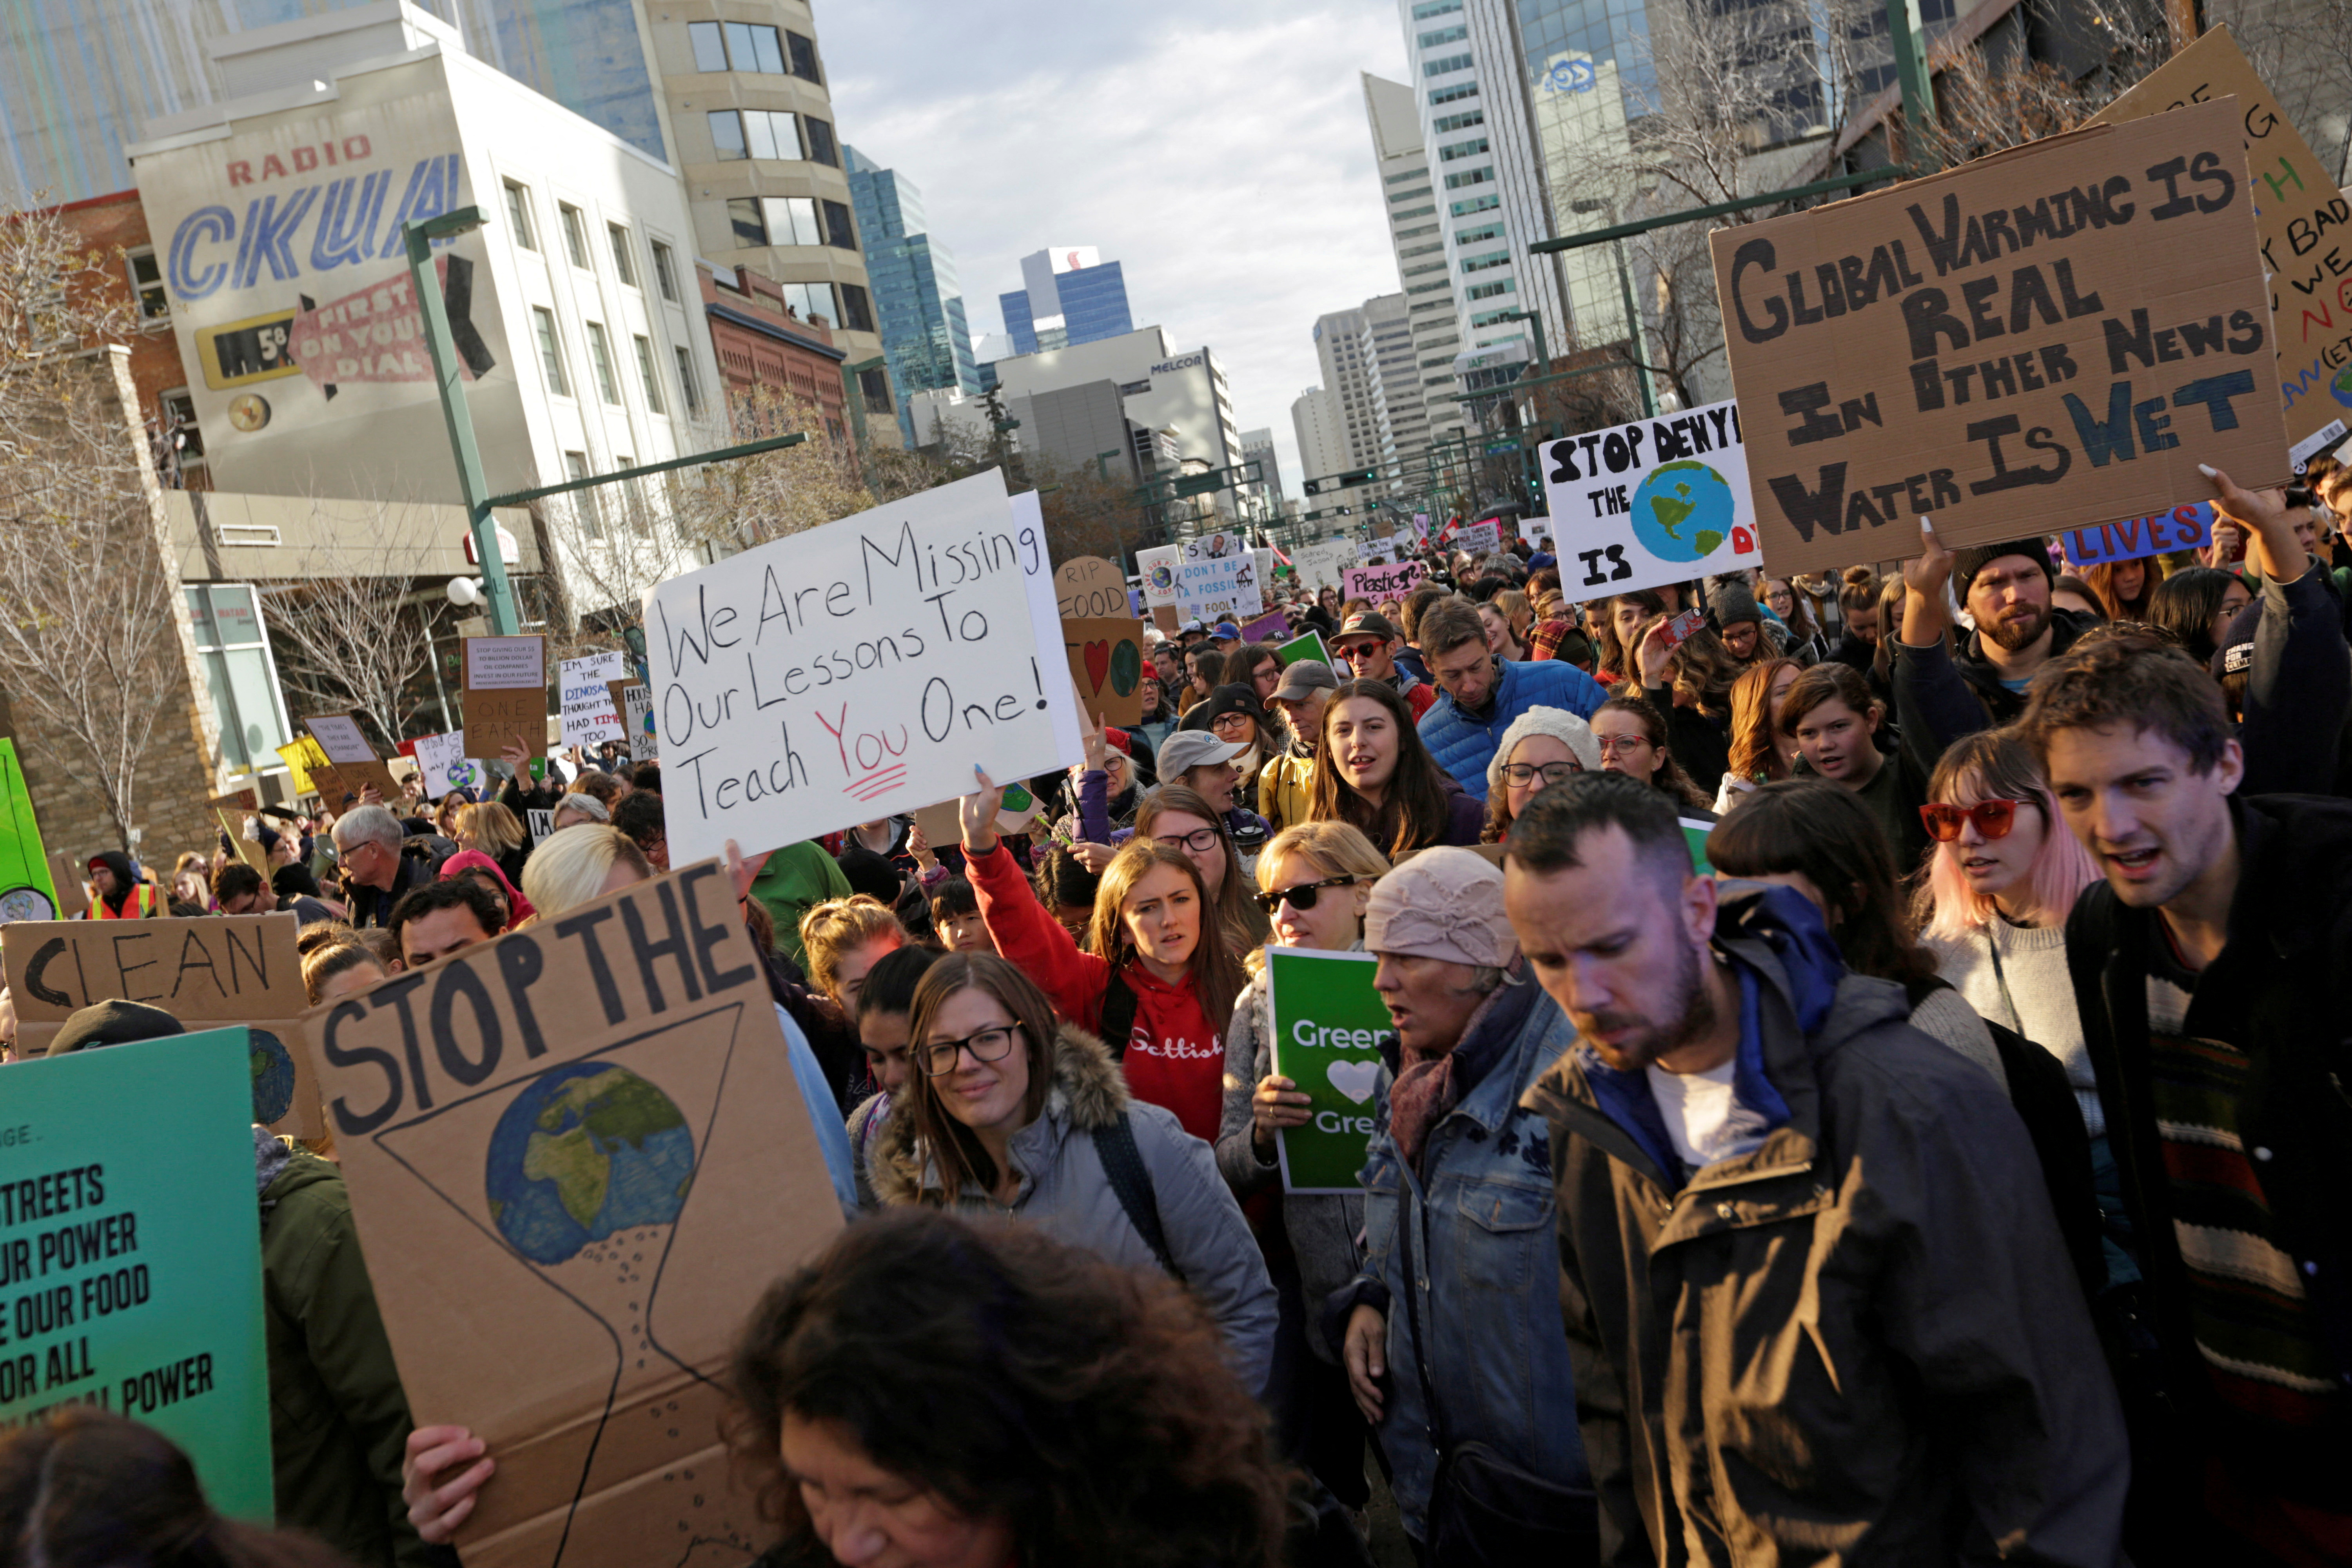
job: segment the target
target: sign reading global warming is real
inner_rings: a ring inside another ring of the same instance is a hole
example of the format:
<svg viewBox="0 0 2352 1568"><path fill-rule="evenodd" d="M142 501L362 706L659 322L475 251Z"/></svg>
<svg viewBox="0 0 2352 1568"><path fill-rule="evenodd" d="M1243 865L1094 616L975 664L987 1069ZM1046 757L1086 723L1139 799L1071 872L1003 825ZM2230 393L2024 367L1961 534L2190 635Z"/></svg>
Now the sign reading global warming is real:
<svg viewBox="0 0 2352 1568"><path fill-rule="evenodd" d="M1563 438L1542 448L1552 533L1565 592L1579 589L1615 595L1754 566L1760 558L1738 405L1728 402Z"/></svg>
<svg viewBox="0 0 2352 1568"><path fill-rule="evenodd" d="M1711 235L1729 364L1745 421L1750 482L1766 564L1778 574L1916 553L1923 513L1954 548L2152 514L2210 489L2197 465L2209 463L2251 489L2284 479L2288 464L2269 306L2237 100L2225 98L2126 123L2053 137L1881 193Z"/></svg>
<svg viewBox="0 0 2352 1568"><path fill-rule="evenodd" d="M644 616L673 861L720 854L730 838L751 854L972 792L975 765L1000 778L1024 778L1077 759L1076 720L1046 544L1034 503L1019 515L995 469L752 549L647 592Z"/></svg>

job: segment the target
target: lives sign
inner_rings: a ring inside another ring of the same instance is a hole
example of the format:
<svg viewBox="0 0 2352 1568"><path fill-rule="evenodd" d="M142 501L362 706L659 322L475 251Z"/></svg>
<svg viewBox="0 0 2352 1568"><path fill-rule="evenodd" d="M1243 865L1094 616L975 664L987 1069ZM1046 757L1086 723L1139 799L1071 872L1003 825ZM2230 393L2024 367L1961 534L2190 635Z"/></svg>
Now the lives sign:
<svg viewBox="0 0 2352 1568"><path fill-rule="evenodd" d="M2222 100L2048 139L1926 179L1790 216L1715 231L1710 240L1766 565L1779 574L1916 553L1923 513L1955 549L2154 513L2210 488L2197 466L2210 463L2250 487L2276 482L2287 467L2268 302L2236 100Z"/></svg>

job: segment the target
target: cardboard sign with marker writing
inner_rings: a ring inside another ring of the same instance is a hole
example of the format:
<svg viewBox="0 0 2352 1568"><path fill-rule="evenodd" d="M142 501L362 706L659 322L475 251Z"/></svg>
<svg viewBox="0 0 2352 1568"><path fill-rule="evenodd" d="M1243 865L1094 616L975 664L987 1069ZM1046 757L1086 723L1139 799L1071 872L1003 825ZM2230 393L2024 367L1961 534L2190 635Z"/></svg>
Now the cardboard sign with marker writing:
<svg viewBox="0 0 2352 1568"><path fill-rule="evenodd" d="M315 1139L323 1130L312 1063L298 1049L298 1020L307 1005L296 946L297 916L274 913L117 921L19 921L0 927L0 958L5 963L18 1019L18 1043L27 1053L42 1053L71 1014L94 1003L116 999L148 1004L171 1014L190 1028L242 1024L252 1030L253 1120L286 1135Z"/></svg>
<svg viewBox="0 0 2352 1568"><path fill-rule="evenodd" d="M1081 556L1065 562L1055 573L1054 584L1062 620L1097 619L1123 616L1129 612L1125 576L1111 562L1097 556Z"/></svg>
<svg viewBox="0 0 2352 1568"><path fill-rule="evenodd" d="M468 756L466 731L459 731L442 735L419 738L415 743L415 754L425 795L436 799L455 789L482 786L484 776L479 760Z"/></svg>
<svg viewBox="0 0 2352 1568"><path fill-rule="evenodd" d="M1069 670L1082 706L1097 721L1125 727L1139 722L1141 715L1141 679L1144 668L1141 622L1128 617L1066 618L1061 626Z"/></svg>
<svg viewBox="0 0 2352 1568"><path fill-rule="evenodd" d="M561 662L559 668L559 710L562 725L562 741L567 745L592 745L608 739L621 739L624 733L618 700L614 694L618 682L617 672L625 668L625 657L615 652Z"/></svg>
<svg viewBox="0 0 2352 1568"><path fill-rule="evenodd" d="M1925 179L1795 215L1714 231L1711 246L1765 565L1779 575L1916 555L1922 513L1953 550L2151 513L2210 489L2197 465L2212 464L2250 488L2277 482L2287 468L2275 356L2236 100L2046 139Z"/></svg>
<svg viewBox="0 0 2352 1568"><path fill-rule="evenodd" d="M639 1568L653 1562L734 1568L772 1541L749 1493L735 1487L719 1433L730 1345L761 1293L832 1239L843 1220L763 976L723 868L709 860L592 902L310 1011L301 1023L320 1077L370 1275L415 1422L463 1424L485 1439L499 1464L456 1542L469 1568Z"/></svg>
<svg viewBox="0 0 2352 1568"><path fill-rule="evenodd" d="M2293 470L2303 473L2308 459L2344 437L2352 404L2352 296L2344 284L2352 268L2352 243L2328 230L2352 226L2352 210L2325 163L2311 149L2223 25L2213 27L2110 104L2091 123L2120 123L2227 96L2237 99L2264 267L2269 270L2273 336Z"/></svg>
<svg viewBox="0 0 2352 1568"><path fill-rule="evenodd" d="M1343 573L1343 595L1346 600L1367 599L1377 604L1382 600L1401 599L1411 593L1428 574L1426 566L1416 560L1382 566L1348 568Z"/></svg>
<svg viewBox="0 0 2352 1568"><path fill-rule="evenodd" d="M631 761L638 763L656 761L657 757L657 747L651 717L651 695L649 688L642 685L628 685L622 688L621 697L624 723L629 741Z"/></svg>
<svg viewBox="0 0 2352 1568"><path fill-rule="evenodd" d="M1580 598L1632 592L1757 566L1759 553L1738 405L1726 402L1571 437L1544 446L1541 456L1552 524L1558 526L1562 593Z"/></svg>
<svg viewBox="0 0 2352 1568"><path fill-rule="evenodd" d="M1445 542L1449 550L1475 554L1494 552L1501 548L1502 525L1499 520L1489 520L1475 524L1466 524L1456 530Z"/></svg>
<svg viewBox="0 0 2352 1568"><path fill-rule="evenodd" d="M548 724L544 636L480 637L464 638L463 728L468 738L468 747L485 759L500 757L509 744L520 744L528 757L547 755Z"/></svg>
<svg viewBox="0 0 2352 1568"><path fill-rule="evenodd" d="M301 721L316 740L345 790L356 791L372 784L388 804L398 801L401 793L392 772L378 756L350 714L308 716Z"/></svg>

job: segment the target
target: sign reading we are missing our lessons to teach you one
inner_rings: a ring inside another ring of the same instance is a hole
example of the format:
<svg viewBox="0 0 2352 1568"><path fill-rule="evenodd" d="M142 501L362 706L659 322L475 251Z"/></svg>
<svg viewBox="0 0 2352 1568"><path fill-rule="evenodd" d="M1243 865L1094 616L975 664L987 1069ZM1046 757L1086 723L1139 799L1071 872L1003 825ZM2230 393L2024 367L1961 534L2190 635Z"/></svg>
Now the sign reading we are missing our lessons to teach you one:
<svg viewBox="0 0 2352 1568"><path fill-rule="evenodd" d="M2211 464L2250 488L2277 482L2288 466L2269 309L2237 100L2226 98L2134 121L2055 136L1877 194L1712 234L1714 265L1766 566L1779 574L1916 553L1923 513L1954 549L2153 514L2210 489L2197 465Z"/></svg>

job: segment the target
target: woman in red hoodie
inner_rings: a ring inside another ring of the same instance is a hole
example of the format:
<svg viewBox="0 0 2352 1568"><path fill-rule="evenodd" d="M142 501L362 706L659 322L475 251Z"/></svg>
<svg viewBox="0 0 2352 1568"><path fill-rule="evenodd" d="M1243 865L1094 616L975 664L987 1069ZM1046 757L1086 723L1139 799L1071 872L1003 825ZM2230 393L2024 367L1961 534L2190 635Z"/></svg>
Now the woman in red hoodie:
<svg viewBox="0 0 2352 1568"><path fill-rule="evenodd" d="M1213 1144L1222 1113L1223 1048L1220 1032L1245 981L1237 955L1213 936L1216 926L1200 874L1184 854L1147 840L1130 840L1101 874L1087 952L1039 902L1018 862L999 843L995 822L1003 793L982 773L980 793L960 803L963 846L982 915L998 951L1044 988L1066 1020L1100 1035L1125 1073L1130 1094L1173 1112L1187 1131Z"/></svg>

